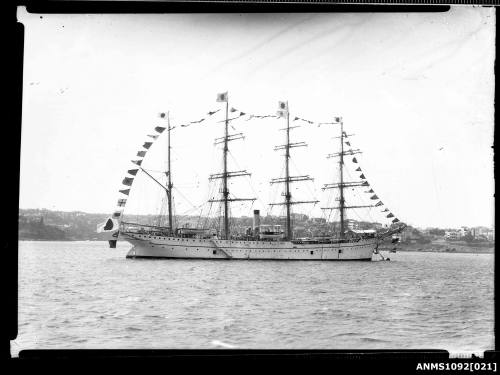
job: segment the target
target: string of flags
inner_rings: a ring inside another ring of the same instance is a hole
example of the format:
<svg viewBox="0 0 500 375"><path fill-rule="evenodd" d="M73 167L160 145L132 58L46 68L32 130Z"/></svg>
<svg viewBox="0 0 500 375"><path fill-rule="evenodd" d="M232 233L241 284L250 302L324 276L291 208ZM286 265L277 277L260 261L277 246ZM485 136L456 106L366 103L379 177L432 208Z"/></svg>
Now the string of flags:
<svg viewBox="0 0 500 375"><path fill-rule="evenodd" d="M267 118L278 118L278 116L272 115L256 115L250 114L246 121L248 121L254 118L260 119Z"/></svg>
<svg viewBox="0 0 500 375"><path fill-rule="evenodd" d="M341 122L341 118L339 117L335 117L333 118L333 122L318 122L305 119L297 117L296 118L295 116L294 121L301 120L299 121L304 121L310 124L317 124L318 126L323 125L334 124L338 124Z"/></svg>
<svg viewBox="0 0 500 375"><path fill-rule="evenodd" d="M230 110L231 113L236 113L236 116L227 120L232 121L247 115L246 121L253 119L276 118L287 118L289 115L287 102L279 102L278 105L279 108L276 115L257 115L242 111L233 107ZM153 140L142 143L142 150L137 151L138 160L131 160L132 163L140 167L149 150L153 144L165 130L167 127L160 126L156 126L153 133L146 136ZM130 169L127 171L128 175L122 179L123 188L118 192L128 197L136 175L139 169ZM343 120L339 117L334 117L332 122L318 122L295 116L293 121L301 121L312 125L337 124ZM128 198L119 198L117 202L117 208L111 217L118 220L122 214ZM187 127L194 124L198 124L203 122L218 112L222 109L212 110L207 112L205 117L198 120L188 122L180 125L182 127ZM228 92L217 94L216 102L228 102ZM395 223L400 221L390 211L387 207L382 212L388 212L386 218L395 218L391 221ZM375 193L370 199L380 201L375 204L376 208L384 205ZM370 186L364 174L361 173L360 177L363 181L361 186ZM167 116L162 112L159 117L163 119ZM352 162L358 164L357 158L353 157ZM344 141L347 146L352 147L349 141ZM359 165L356 172L363 172ZM365 193L374 193L372 188ZM349 137L345 131L343 133L344 137ZM175 129L175 126L169 129ZM349 151L352 152L350 147Z"/></svg>
<svg viewBox="0 0 500 375"><path fill-rule="evenodd" d="M146 135L153 141L145 141L142 146L143 149L138 151L136 155L139 159L130 161L134 164L140 167L148 151L152 146L153 144L166 129L164 126L155 126L153 134ZM122 185L124 185L125 189L120 189L119 193L128 197L136 175L137 175L139 169L130 169L127 171L128 175L122 179ZM128 198L119 198L117 202L118 209L113 213L112 217L116 219L120 218L122 214ZM198 120L189 122L179 126L185 127L205 121L207 117L205 117ZM218 95L217 101L227 101L227 93ZM208 111L206 116L210 117L220 111L220 109ZM159 116L162 120L166 117L166 113L160 113ZM242 111L239 116L246 115ZM177 126L174 126L169 128L172 130ZM233 113L235 110L231 109Z"/></svg>
<svg viewBox="0 0 500 375"><path fill-rule="evenodd" d="M295 116L293 120L294 121L301 121L305 122L309 124L315 124L319 126L321 125L336 124L340 123L341 122L341 118L339 117L334 117L334 121L332 122L317 122L299 117L297 116Z"/></svg>
<svg viewBox="0 0 500 375"><path fill-rule="evenodd" d="M153 129L155 134L148 134L147 136L153 140L144 142L142 146L142 150L137 151L136 155L139 159L130 161L134 164L140 167L148 151L152 146L153 144L166 129L166 127L161 126L157 126ZM135 178L139 170L138 168L137 168L127 170L128 175L123 178L122 183L123 187L129 187L124 189L123 188L119 190L119 193L124 195L128 197ZM127 198L118 198L117 205L118 209L113 213L112 218L116 219L120 218L122 214L127 202ZM159 118L165 118L165 113L160 113ZM173 130L173 127L169 128Z"/></svg>
<svg viewBox="0 0 500 375"><path fill-rule="evenodd" d="M357 172L361 172L359 178L363 180L362 186L370 186L365 175L360 167L357 158L353 156L352 161L354 164L358 164L358 166L355 171ZM374 190L371 188L364 192L366 193L373 194L370 198L372 200L378 200L374 207L380 207L385 205L376 194L374 194ZM388 208L383 208L385 209L380 212L384 213L388 213L385 218L393 218L391 223L396 223L400 221L400 220L392 214ZM345 141L345 143L349 148L348 152L352 152L352 149L350 141ZM344 131L344 137L349 137Z"/></svg>
<svg viewBox="0 0 500 375"><path fill-rule="evenodd" d="M164 126L156 126L153 133L146 136L153 140L144 142L142 146L142 150L137 151L136 155L139 159L130 161L134 164L140 167L149 149L151 148L153 144L166 129ZM123 178L122 183L126 188L119 189L119 193L128 197L136 175L139 169L129 169L127 172L127 176ZM122 214L128 198L119 198L117 202L118 210L115 210L112 216L115 219L119 219ZM212 116L220 111L220 109L216 109L207 112L206 116L198 120L188 122L179 126L186 127L194 124L198 124L206 120L208 117ZM228 96L227 92L217 96L217 101L227 101ZM166 113L160 113L159 116L162 120L166 117ZM245 115L245 113L241 112L239 117ZM172 130L177 126L174 126L169 128ZM233 107L232 112L236 111Z"/></svg>
<svg viewBox="0 0 500 375"><path fill-rule="evenodd" d="M204 117L198 120L188 122L180 125L182 127L187 127L194 124L198 124L208 119L209 118L221 110L219 109L211 111L210 111L205 114L208 116L208 117ZM172 127L171 129L173 129Z"/></svg>

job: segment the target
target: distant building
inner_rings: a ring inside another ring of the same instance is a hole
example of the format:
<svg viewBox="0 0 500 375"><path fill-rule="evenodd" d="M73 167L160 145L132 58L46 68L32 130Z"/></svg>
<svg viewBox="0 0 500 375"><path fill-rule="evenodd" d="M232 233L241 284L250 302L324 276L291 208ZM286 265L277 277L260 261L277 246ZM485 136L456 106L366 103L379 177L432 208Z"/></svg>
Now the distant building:
<svg viewBox="0 0 500 375"><path fill-rule="evenodd" d="M459 236L460 238L464 237L468 234L470 234L470 229L468 227L462 226L457 232L459 233Z"/></svg>
<svg viewBox="0 0 500 375"><path fill-rule="evenodd" d="M348 219L346 220L347 228L350 230L355 230L359 229L359 226L357 221L352 219Z"/></svg>
<svg viewBox="0 0 500 375"><path fill-rule="evenodd" d="M445 233L444 238L448 240L458 240L460 237L460 232L458 231L445 231Z"/></svg>
<svg viewBox="0 0 500 375"><path fill-rule="evenodd" d="M310 218L309 221L313 224L324 224L326 223L326 219L324 218Z"/></svg>
<svg viewBox="0 0 500 375"><path fill-rule="evenodd" d="M304 214L297 213L293 213L292 216L293 219L297 221L303 222L308 220L308 216Z"/></svg>
<svg viewBox="0 0 500 375"><path fill-rule="evenodd" d="M494 230L490 229L486 227L476 227L471 229L471 233L474 238L477 239L485 239L490 241L494 241Z"/></svg>

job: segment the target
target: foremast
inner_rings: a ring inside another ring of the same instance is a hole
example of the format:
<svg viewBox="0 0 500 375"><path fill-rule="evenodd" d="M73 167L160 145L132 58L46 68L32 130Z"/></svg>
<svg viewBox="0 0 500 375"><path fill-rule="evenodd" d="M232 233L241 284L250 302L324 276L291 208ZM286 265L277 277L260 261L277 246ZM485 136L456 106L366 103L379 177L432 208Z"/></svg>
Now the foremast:
<svg viewBox="0 0 500 375"><path fill-rule="evenodd" d="M167 186L168 212L169 232L171 236L173 233L173 225L172 202L172 190L173 186L172 181L171 158L171 126L170 122L169 111L167 112L168 138L168 144L167 148L168 152L168 170L166 173L168 179Z"/></svg>
<svg viewBox="0 0 500 375"><path fill-rule="evenodd" d="M316 200L304 201L292 201L292 196L290 188L290 182L313 180L313 179L307 175L297 176L290 176L289 162L290 160L290 149L296 147L304 147L308 145L304 142L300 142L290 143L290 129L296 128L300 126L296 126L290 127L288 101L286 102L279 102L278 117L282 117L286 119L286 128L280 129L286 132L286 144L277 146L273 149L278 150L285 150L285 178L277 178L271 180L271 184L278 183L284 183L285 185L284 202L276 203L271 203L270 206L279 205L285 205L286 211L286 236L284 239L289 241L293 238L291 220L291 207L293 204L314 203L320 202Z"/></svg>
<svg viewBox="0 0 500 375"><path fill-rule="evenodd" d="M165 175L167 179L166 186L156 179L141 166L139 166L140 170L143 172L165 190L167 198L168 210L168 234L172 236L174 234L173 221L173 203L172 205L173 198L172 194L173 188L172 178L171 157L171 131L174 127L171 127L169 111L168 110L166 114L161 112L160 116L162 118L166 117L167 123L167 163L167 171L165 171Z"/></svg>
<svg viewBox="0 0 500 375"><path fill-rule="evenodd" d="M228 171L227 155L229 151L228 144L231 141L245 138L242 133L229 134L228 129L229 121L234 120L229 118L229 109L228 92L217 94L217 102L225 102L225 118L224 122L225 126L224 133L224 137L215 139L214 145L223 144L223 173L213 174L209 177L209 180L222 179L221 199L212 199L208 202L223 202L223 215L224 229L222 239L230 239L230 229L229 220L230 216L229 207L229 203L233 201L253 201L257 198L229 198L228 180L229 178L243 176L251 176L246 170L234 171Z"/></svg>

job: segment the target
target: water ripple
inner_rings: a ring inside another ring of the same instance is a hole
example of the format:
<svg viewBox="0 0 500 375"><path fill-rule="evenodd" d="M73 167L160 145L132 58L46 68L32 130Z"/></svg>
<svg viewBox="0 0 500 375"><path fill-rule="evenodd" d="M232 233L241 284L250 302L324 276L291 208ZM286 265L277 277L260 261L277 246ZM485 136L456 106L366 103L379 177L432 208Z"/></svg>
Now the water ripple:
<svg viewBox="0 0 500 375"><path fill-rule="evenodd" d="M125 260L129 245L120 242L116 250L110 250L105 242L26 242L19 243L19 335L12 348L13 352L29 348L239 348L355 348L385 349L410 348L441 348L456 352L480 351L493 348L494 337L493 270L493 254L397 253L391 262L307 262L239 261L231 262L175 260Z"/></svg>

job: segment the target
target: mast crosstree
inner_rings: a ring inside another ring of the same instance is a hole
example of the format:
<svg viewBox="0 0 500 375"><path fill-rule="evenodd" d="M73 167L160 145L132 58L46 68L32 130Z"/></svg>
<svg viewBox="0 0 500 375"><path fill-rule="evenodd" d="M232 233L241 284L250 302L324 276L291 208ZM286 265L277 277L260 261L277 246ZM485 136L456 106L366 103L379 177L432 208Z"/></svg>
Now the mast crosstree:
<svg viewBox="0 0 500 375"><path fill-rule="evenodd" d="M339 202L339 206L335 207L322 207L321 210L333 210L338 209L340 213L340 230L339 239L345 239L345 210L348 209L360 208L377 207L374 205L368 205L346 206L344 194L344 188L363 186L370 186L366 181L354 181L344 182L343 178L344 160L344 155L352 155L362 153L359 149L344 151L344 139L353 134L346 134L343 129L343 121L342 117L335 118L334 124L340 124L340 136L334 139L340 139L340 152L329 154L328 153L327 158L339 157L339 165L340 183L332 183L324 184L322 190L331 189L339 189L340 195Z"/></svg>
<svg viewBox="0 0 500 375"><path fill-rule="evenodd" d="M218 215L219 227L216 234L211 228L192 228L188 225L174 230L173 193L171 162L171 132L175 127L171 127L169 112L159 114L167 122L168 126L156 126L154 129L157 134L147 135L155 140L168 128L167 158L168 165L165 172L166 182L162 182L153 175L151 170L147 170L141 166L144 157L154 142L145 142L137 155L140 159L131 161L139 167L128 171L129 176L125 177L122 182L127 188L118 191L128 197L135 176L139 170L143 172L166 192L167 197L163 196L160 216L158 225L145 225L138 223L125 222L121 219L122 209L114 212L106 222L99 225L96 231L106 233L111 248L115 247L119 236L133 245L126 258L149 258L242 259L323 260L372 260L373 254L379 254L378 247L382 239L402 231L407 226L403 223L397 224L399 220L386 207L382 212L388 212L385 218L392 218L391 227L382 232L373 229L346 234L345 210L353 208L378 207L385 205L370 187L365 193L374 194L369 198L378 202L373 205L346 205L345 188L371 186L362 172L359 177L363 181L344 181L344 156L361 153L360 149L353 149L343 128L343 123L341 117L336 117L333 122L321 122L317 125L328 124L340 125L340 145L339 152L328 154L327 158L339 157L338 165L341 181L324 184L323 189L340 189L340 198L336 199L339 207L321 207L325 210L340 209L340 240L324 235L324 228L329 229L328 223L324 220L319 221L318 230L311 231L311 238L293 238L292 215L292 204L319 203L319 200L299 200L292 196L291 183L313 180L309 175L291 175L290 164L292 148L308 146L305 142L292 142L290 130L299 126L290 126L290 118L288 102L279 102L278 116L267 115L259 116L250 114L248 119L275 117L286 119L285 136L285 144L274 147L275 151L284 150L285 164L285 176L271 179L270 184L284 184L283 201L269 205L284 205L286 210L286 231L276 230L277 227L261 226L258 209L254 211L253 228L247 228L244 234L230 235L230 203L237 201L255 201L257 198L239 198L229 194L229 179L244 176L251 176L246 170L230 170L228 163L229 142L245 138L242 133L229 134L228 123L246 114L242 111L238 117L229 118L229 112L239 111L233 108L229 111L228 93L217 94L217 102L225 103L225 118L217 123L224 123L223 136L215 139L214 144L221 148L223 160L222 170L209 176L209 181L217 180L220 196L212 197L208 202L221 202ZM168 203L168 228L164 221L166 203ZM124 207L127 199L121 198L117 202L118 207ZM293 121L301 120L310 124L317 123L296 116ZM203 122L205 118L180 126ZM209 117L224 109L208 112ZM359 163L354 156L353 163ZM363 172L359 166L356 171ZM185 242L179 246L181 239Z"/></svg>
<svg viewBox="0 0 500 375"><path fill-rule="evenodd" d="M257 198L229 198L228 179L233 177L246 176L251 176L246 170L236 171L228 171L227 160L227 156L229 149L227 144L231 141L245 138L242 133L232 134L228 134L228 126L229 120L228 116L229 110L228 92L217 94L217 102L225 102L225 118L224 123L225 125L224 136L215 139L214 145L223 144L223 173L213 174L209 177L209 180L219 179L223 179L223 187L221 192L222 198L220 199L212 199L208 202L223 202L224 212L224 226L223 239L230 239L229 212L229 203L233 201L255 201Z"/></svg>
<svg viewBox="0 0 500 375"><path fill-rule="evenodd" d="M291 205L295 204L318 203L318 200L302 201L292 201L292 195L290 189L290 183L294 182L312 180L314 180L307 175L297 176L290 176L289 166L290 154L290 149L297 147L305 147L308 145L304 142L298 142L290 143L290 130L299 126L290 127L288 102L279 102L278 117L282 117L286 119L286 128L280 130L286 131L286 144L277 146L273 149L276 151L285 149L285 177L272 179L270 183L272 184L279 183L284 183L285 185L284 202L274 203L269 204L270 206L281 205L285 205L286 209L286 231L287 229L285 240L292 240L291 211Z"/></svg>

